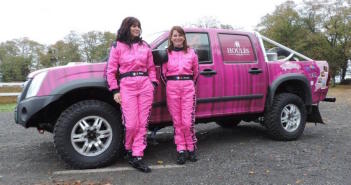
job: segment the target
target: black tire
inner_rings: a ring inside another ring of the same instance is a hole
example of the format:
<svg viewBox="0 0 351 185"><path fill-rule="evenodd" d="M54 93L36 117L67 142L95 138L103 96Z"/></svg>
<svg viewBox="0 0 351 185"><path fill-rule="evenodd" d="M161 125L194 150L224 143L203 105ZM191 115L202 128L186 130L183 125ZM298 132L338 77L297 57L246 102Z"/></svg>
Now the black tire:
<svg viewBox="0 0 351 185"><path fill-rule="evenodd" d="M264 124L268 130L269 134L273 139L286 141L295 140L299 138L302 134L304 130L306 122L306 109L304 104L300 97L294 94L290 93L284 93L277 95L274 99L273 103L269 110L266 110L264 120ZM300 121L296 121L296 123L300 123L296 126L290 131L284 128L284 123L282 124L281 118L284 107L291 107L293 105L299 110L300 114Z"/></svg>
<svg viewBox="0 0 351 185"><path fill-rule="evenodd" d="M228 129L234 128L238 126L237 125L241 122L241 120L232 118L224 118L219 120L215 123L218 125L223 128Z"/></svg>
<svg viewBox="0 0 351 185"><path fill-rule="evenodd" d="M121 114L114 108L110 105L104 102L96 100L86 100L74 104L65 110L60 116L55 126L54 131L54 142L57 152L63 160L74 168L84 169L91 168L96 168L106 166L112 163L119 157L122 146L123 138L123 128L121 122ZM112 130L112 139L110 139L110 144L106 145L106 149L101 151L102 153L95 156L88 156L80 154L74 147L71 141L71 136L72 130L78 121L89 116L93 116L104 119L110 127L110 130Z"/></svg>

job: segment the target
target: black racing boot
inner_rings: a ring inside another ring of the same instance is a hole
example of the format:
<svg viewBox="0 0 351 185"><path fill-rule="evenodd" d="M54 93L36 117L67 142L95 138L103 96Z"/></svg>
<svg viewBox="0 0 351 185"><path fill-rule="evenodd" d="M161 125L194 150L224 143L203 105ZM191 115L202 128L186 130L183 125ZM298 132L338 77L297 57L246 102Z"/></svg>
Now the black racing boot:
<svg viewBox="0 0 351 185"><path fill-rule="evenodd" d="M132 160L132 151L131 150L127 150L125 154L125 160L126 158L128 162Z"/></svg>
<svg viewBox="0 0 351 185"><path fill-rule="evenodd" d="M180 165L181 165L185 164L186 160L186 151L179 151L177 154L177 158L176 163Z"/></svg>
<svg viewBox="0 0 351 185"><path fill-rule="evenodd" d="M192 162L196 162L197 161L197 157L196 156L195 151L189 151L188 154L188 160Z"/></svg>
<svg viewBox="0 0 351 185"><path fill-rule="evenodd" d="M142 157L134 157L134 155L130 161L128 161L130 165L139 170L146 173L151 172L151 170L147 164L143 161Z"/></svg>

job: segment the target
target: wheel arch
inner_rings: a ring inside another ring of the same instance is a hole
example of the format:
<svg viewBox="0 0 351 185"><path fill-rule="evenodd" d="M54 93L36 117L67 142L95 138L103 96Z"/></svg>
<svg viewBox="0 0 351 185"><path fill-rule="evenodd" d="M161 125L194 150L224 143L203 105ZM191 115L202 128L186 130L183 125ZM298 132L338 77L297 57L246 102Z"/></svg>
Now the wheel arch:
<svg viewBox="0 0 351 185"><path fill-rule="evenodd" d="M306 105L311 105L312 103L312 94L310 85L308 80L305 75L299 74L286 74L279 77L275 80L273 81L269 87L269 92L267 97L267 101L268 105L272 105L274 97L278 94L286 92L295 94L301 98L305 104Z"/></svg>
<svg viewBox="0 0 351 185"><path fill-rule="evenodd" d="M56 121L62 112L70 106L80 101L87 100L99 100L107 103L113 106L117 110L115 111L120 111L119 105L114 101L111 93L106 86L106 82L100 80L96 81L92 80L81 80L77 81L70 82L54 90L52 94L56 97L45 107L35 114L28 123L27 127L36 127L52 132Z"/></svg>

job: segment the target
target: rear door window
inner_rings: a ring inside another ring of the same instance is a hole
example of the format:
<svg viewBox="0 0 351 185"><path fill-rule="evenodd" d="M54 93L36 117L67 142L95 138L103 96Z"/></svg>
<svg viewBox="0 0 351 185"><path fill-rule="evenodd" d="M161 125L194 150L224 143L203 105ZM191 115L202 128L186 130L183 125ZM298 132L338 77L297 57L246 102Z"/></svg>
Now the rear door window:
<svg viewBox="0 0 351 185"><path fill-rule="evenodd" d="M228 63L254 63L256 62L256 58L252 44L250 39L247 35L227 34L218 34L223 61L223 62Z"/></svg>
<svg viewBox="0 0 351 185"><path fill-rule="evenodd" d="M186 33L187 43L190 47L194 48L198 56L199 60L199 64L207 63L211 63L212 62L211 58L211 54L209 38L207 33Z"/></svg>

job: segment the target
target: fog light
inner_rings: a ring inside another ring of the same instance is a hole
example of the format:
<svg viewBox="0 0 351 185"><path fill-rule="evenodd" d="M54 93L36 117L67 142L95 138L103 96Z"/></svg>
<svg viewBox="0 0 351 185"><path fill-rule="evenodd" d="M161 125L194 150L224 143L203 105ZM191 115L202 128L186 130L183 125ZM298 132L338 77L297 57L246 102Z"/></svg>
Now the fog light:
<svg viewBox="0 0 351 185"><path fill-rule="evenodd" d="M25 107L23 107L21 112L23 113L21 114L27 114L27 111Z"/></svg>

